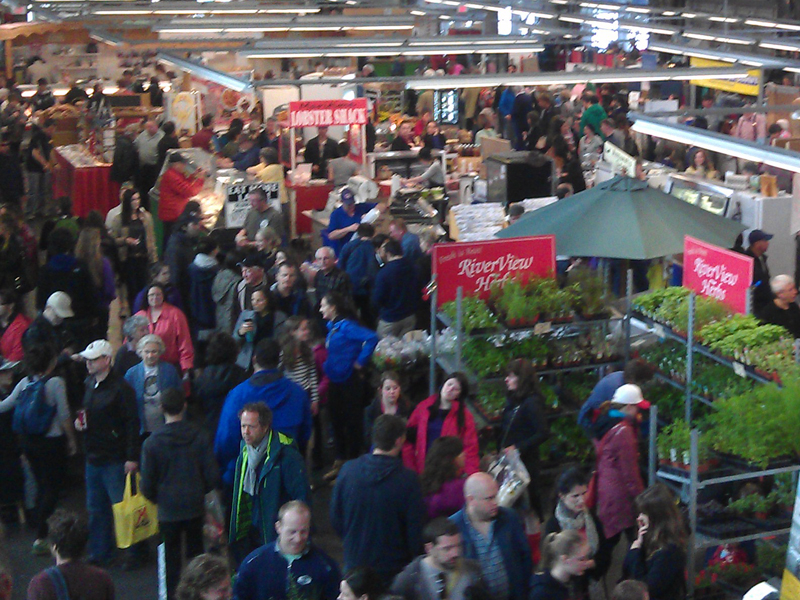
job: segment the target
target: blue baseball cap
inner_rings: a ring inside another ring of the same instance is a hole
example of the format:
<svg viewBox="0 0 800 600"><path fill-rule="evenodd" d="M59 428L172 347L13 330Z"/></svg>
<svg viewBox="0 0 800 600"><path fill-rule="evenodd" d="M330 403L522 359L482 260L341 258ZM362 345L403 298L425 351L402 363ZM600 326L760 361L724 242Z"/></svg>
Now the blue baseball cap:
<svg viewBox="0 0 800 600"><path fill-rule="evenodd" d="M355 198L353 193L350 189L346 188L340 194L341 203L346 204L355 204Z"/></svg>

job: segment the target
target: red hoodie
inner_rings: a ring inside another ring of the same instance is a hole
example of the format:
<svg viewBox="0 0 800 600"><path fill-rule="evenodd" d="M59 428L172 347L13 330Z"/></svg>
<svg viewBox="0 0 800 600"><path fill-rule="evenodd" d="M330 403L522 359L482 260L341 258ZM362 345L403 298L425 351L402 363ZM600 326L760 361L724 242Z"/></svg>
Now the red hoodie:
<svg viewBox="0 0 800 600"><path fill-rule="evenodd" d="M177 220L190 198L198 193L203 188L204 182L203 177L188 176L184 175L173 168L168 168L162 176L159 191L159 199L158 218L165 222L173 222Z"/></svg>

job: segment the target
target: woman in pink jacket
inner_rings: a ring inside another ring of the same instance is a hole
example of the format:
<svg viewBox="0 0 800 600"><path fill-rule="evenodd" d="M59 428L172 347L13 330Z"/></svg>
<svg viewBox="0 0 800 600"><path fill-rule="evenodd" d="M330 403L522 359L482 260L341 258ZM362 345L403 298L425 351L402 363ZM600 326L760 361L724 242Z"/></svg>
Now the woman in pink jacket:
<svg viewBox="0 0 800 600"><path fill-rule="evenodd" d="M597 459L597 515L601 523L610 548L615 546L624 530L630 541L634 538L637 513L634 506L635 499L645 488L640 474L636 422L639 410L649 408L649 403L644 400L639 386L626 384L617 389L605 411L597 420L595 428Z"/></svg>
<svg viewBox="0 0 800 600"><path fill-rule="evenodd" d="M425 464L426 454L435 440L443 436L455 436L461 439L464 447L465 459L464 471L468 476L479 470L479 450L477 434L473 417L466 408L465 402L469 392L469 385L466 377L463 373L457 372L448 376L439 393L427 398L416 407L408 421L408 441L403 452L403 459L406 466L420 474Z"/></svg>
<svg viewBox="0 0 800 600"><path fill-rule="evenodd" d="M162 356L162 360L172 364L185 374L193 368L194 354L190 331L186 317L180 309L165 301L164 289L160 284L154 283L147 288L147 296L148 308L136 313L147 318L149 323L149 333L157 335L161 338L165 345L165 351Z"/></svg>

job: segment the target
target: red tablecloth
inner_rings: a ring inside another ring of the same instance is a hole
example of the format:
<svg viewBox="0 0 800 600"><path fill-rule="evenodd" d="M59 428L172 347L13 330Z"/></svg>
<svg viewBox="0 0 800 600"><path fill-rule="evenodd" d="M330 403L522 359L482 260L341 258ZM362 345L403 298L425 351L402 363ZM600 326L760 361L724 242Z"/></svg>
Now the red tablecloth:
<svg viewBox="0 0 800 600"><path fill-rule="evenodd" d="M328 197L333 188L331 184L309 186L288 184L287 187L295 191L296 207L296 228L297 234L306 234L312 232L312 224L310 219L301 213L304 211L309 210L320 210L324 209L327 203Z"/></svg>
<svg viewBox="0 0 800 600"><path fill-rule="evenodd" d="M52 174L53 198L57 199L63 196L68 196L72 199L74 216L84 217L92 210L98 210L104 217L108 211L119 203L119 184L110 179L111 165L107 165L84 167L77 167L67 160L56 148L54 153L59 167Z"/></svg>

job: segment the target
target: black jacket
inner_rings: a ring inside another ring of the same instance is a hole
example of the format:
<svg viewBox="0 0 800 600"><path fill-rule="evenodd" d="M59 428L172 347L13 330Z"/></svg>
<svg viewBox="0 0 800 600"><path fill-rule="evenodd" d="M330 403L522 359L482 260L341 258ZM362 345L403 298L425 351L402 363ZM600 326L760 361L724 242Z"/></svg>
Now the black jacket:
<svg viewBox="0 0 800 600"><path fill-rule="evenodd" d="M129 137L121 135L117 138L110 174L111 179L121 184L127 181L133 181L138 170L138 153L133 142Z"/></svg>
<svg viewBox="0 0 800 600"><path fill-rule="evenodd" d="M532 579L532 585L529 600L568 600L570 596L570 592L568 587L554 578L549 572L537 573Z"/></svg>
<svg viewBox="0 0 800 600"><path fill-rule="evenodd" d="M97 465L129 461L138 462L140 457L140 428L137 405L134 392L127 382L112 370L105 379L96 386L94 377L88 377L85 382L86 388L83 405L86 412L87 428L85 434L86 453L88 462Z"/></svg>
<svg viewBox="0 0 800 600"><path fill-rule="evenodd" d="M770 286L770 272L767 263L768 256L762 254L763 262L756 257L749 247L744 253L754 259L753 270L753 282L754 287L752 296L753 312L756 316L760 316L762 312L771 301L773 297Z"/></svg>
<svg viewBox="0 0 800 600"><path fill-rule="evenodd" d="M70 254L59 254L51 257L45 265L40 269L37 293L37 308L43 309L49 296L56 291L63 291L70 296L72 309L77 319L90 318L96 316L99 310L98 294L85 264Z"/></svg>
<svg viewBox="0 0 800 600"><path fill-rule="evenodd" d="M174 231L168 240L163 259L170 269L171 278L177 289L187 316L190 317L194 312L190 302L191 298L191 285L189 273L189 268L195 256L194 242L183 227Z"/></svg>
<svg viewBox="0 0 800 600"><path fill-rule="evenodd" d="M360 566L370 566L386 580L395 575L416 556L422 553L421 532L425 517L425 509L420 487L416 474L404 467L400 459L384 455L367 454L345 464L340 471L330 502L330 517L332 526L343 539L345 570Z"/></svg>
<svg viewBox="0 0 800 600"><path fill-rule="evenodd" d="M643 549L632 549L628 551L623 564L623 579L634 579L647 583L651 600L679 600L685 598L686 592L685 572L686 566L686 555L685 550L674 545L670 545L665 548L657 551L647 559Z"/></svg>
<svg viewBox="0 0 800 600"><path fill-rule="evenodd" d="M75 340L63 324L57 327L47 320L42 313L40 313L32 322L24 334L22 339L23 349L29 348L33 345L44 344L52 344L54 350L57 355L67 348L71 348L74 351L80 350L75 346Z"/></svg>
<svg viewBox="0 0 800 600"><path fill-rule="evenodd" d="M539 398L534 396L519 400L508 398L502 414L502 431L501 444L503 448L513 445L519 450L522 459L526 466L530 464L534 465L538 463L539 447L550 435L549 426Z"/></svg>
<svg viewBox="0 0 800 600"><path fill-rule="evenodd" d="M319 137L314 137L308 141L305 147L304 157L304 161L313 165L319 165L319 170L315 177L320 178L327 178L327 165L329 160L339 157L338 147L337 142L329 138L326 139L324 147L320 150Z"/></svg>
<svg viewBox="0 0 800 600"><path fill-rule="evenodd" d="M151 435L143 444L141 467L141 490L146 497L158 505L158 519L165 522L182 521L203 516L205 495L214 489L219 479L219 470L213 452L213 445L205 432L185 420L166 424Z"/></svg>
<svg viewBox="0 0 800 600"><path fill-rule="evenodd" d="M225 364L208 365L194 383L193 390L205 420L205 428L211 435L215 435L224 401L231 390L247 379L247 373L243 368L234 363Z"/></svg>

